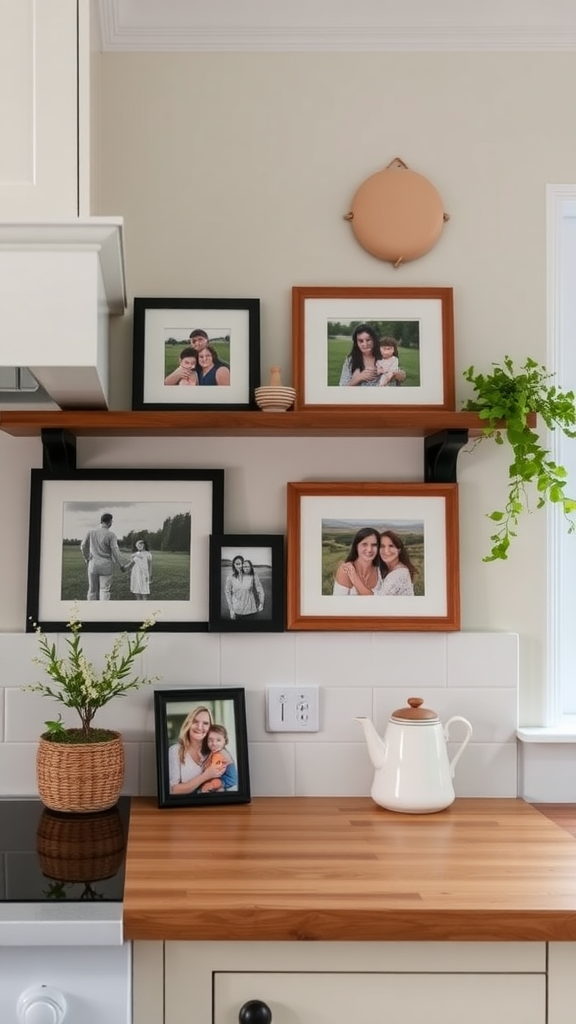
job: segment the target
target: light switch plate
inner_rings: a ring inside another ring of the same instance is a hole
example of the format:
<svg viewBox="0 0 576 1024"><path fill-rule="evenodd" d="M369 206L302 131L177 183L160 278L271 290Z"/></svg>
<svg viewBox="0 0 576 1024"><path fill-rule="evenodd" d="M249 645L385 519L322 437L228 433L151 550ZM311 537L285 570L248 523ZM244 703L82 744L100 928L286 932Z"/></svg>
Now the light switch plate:
<svg viewBox="0 0 576 1024"><path fill-rule="evenodd" d="M266 691L266 729L270 732L319 732L319 688L315 685L309 685L298 687L270 685Z"/></svg>

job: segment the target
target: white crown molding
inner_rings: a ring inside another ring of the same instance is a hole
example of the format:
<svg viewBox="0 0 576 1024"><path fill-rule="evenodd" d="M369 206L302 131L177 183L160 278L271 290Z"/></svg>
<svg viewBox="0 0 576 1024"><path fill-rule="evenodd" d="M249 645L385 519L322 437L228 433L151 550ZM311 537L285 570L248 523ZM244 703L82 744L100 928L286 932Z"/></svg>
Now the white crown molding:
<svg viewBox="0 0 576 1024"><path fill-rule="evenodd" d="M92 0L97 2L102 50L106 52L152 51L217 52L276 52L511 51L572 51L576 49L576 5L573 0L446 0L275 0L132 0Z"/></svg>

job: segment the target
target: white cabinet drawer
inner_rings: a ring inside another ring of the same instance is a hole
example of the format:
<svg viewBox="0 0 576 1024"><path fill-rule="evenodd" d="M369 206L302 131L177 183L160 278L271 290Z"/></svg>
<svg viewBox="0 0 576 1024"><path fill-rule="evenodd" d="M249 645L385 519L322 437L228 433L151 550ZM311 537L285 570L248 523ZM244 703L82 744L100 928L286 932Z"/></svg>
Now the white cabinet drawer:
<svg viewBox="0 0 576 1024"><path fill-rule="evenodd" d="M267 1003L272 1013L272 1024L377 1024L384 1019L391 1024L481 1024L508 1024L512 1021L520 1021L524 1024L544 1024L546 1017L546 984L544 975L468 974L383 974L304 972L264 973L260 972L222 973L214 973L214 1024L238 1024L240 1008L248 1001L257 999ZM182 1024L189 1019L189 1007L183 991L182 1016L168 1015L169 1024Z"/></svg>
<svg viewBox="0 0 576 1024"><path fill-rule="evenodd" d="M546 943L400 943L192 942L134 943L134 1024L239 1024L239 1011L246 1002L260 999L271 1008L273 1024L403 1024L543 1024L546 1020ZM560 983L572 984L573 959L558 964L554 986L565 995ZM550 1016L549 1024L570 1024L563 1014ZM557 1002L571 1007L573 1000L560 997Z"/></svg>

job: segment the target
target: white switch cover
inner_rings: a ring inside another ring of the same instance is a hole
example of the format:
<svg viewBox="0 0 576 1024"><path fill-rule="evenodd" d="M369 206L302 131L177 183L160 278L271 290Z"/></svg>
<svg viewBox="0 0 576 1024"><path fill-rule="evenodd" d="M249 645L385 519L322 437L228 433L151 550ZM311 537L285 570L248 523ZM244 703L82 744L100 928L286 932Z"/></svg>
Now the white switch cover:
<svg viewBox="0 0 576 1024"><path fill-rule="evenodd" d="M266 729L270 732L319 732L319 703L318 686L310 685L299 687L285 687L274 685L267 686Z"/></svg>

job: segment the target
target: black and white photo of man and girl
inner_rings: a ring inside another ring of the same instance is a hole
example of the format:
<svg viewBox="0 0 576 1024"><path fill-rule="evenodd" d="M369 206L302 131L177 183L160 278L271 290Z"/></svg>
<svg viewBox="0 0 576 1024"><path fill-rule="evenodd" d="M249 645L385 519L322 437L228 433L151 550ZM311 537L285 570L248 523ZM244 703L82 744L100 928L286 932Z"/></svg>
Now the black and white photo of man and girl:
<svg viewBox="0 0 576 1024"><path fill-rule="evenodd" d="M191 514L190 504L182 502L153 502L107 501L104 494L102 501L64 502L61 577L61 601L105 601L190 600Z"/></svg>

